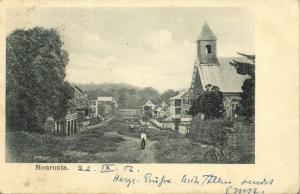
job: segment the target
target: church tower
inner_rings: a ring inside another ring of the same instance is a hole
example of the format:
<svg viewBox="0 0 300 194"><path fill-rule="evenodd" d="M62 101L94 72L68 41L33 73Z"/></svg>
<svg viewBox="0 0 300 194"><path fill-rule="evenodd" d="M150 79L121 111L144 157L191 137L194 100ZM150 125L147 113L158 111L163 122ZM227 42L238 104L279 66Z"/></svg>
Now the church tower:
<svg viewBox="0 0 300 194"><path fill-rule="evenodd" d="M217 38L216 37L211 30L206 22L205 22L202 28L202 30L197 40L197 57L200 64L217 64L217 60L216 43Z"/></svg>

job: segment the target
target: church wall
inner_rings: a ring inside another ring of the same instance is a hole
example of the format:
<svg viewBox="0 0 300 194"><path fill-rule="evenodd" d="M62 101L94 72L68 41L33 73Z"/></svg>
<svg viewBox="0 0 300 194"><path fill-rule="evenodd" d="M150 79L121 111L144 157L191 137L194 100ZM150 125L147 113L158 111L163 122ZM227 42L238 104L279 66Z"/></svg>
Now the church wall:
<svg viewBox="0 0 300 194"><path fill-rule="evenodd" d="M191 98L196 98L196 97L201 95L204 91L203 87L202 86L201 80L199 74L197 67L195 70L195 74L193 79L191 87L193 92L193 96L192 94Z"/></svg>

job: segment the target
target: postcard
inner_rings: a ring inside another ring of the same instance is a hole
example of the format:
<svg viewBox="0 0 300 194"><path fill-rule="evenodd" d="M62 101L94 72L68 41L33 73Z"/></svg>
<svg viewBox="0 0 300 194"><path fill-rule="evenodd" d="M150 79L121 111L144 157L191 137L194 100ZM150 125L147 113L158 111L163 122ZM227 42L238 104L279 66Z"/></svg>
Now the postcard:
<svg viewBox="0 0 300 194"><path fill-rule="evenodd" d="M299 1L86 1L0 1L1 73L1 130L0 191L4 193L197 193L256 194L295 193L299 191Z"/></svg>

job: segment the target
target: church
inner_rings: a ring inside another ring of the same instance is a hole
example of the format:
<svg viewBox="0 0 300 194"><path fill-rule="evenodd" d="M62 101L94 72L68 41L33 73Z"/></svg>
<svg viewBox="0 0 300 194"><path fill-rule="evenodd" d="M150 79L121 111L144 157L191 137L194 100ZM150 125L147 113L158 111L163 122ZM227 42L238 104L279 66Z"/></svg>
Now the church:
<svg viewBox="0 0 300 194"><path fill-rule="evenodd" d="M202 30L196 41L197 47L196 57L194 65L191 86L189 91L191 94L190 96L194 99L203 93L207 84L210 84L219 87L224 96L225 116L229 117L233 117L237 109L240 105L240 95L242 91L241 87L242 87L244 81L250 77L246 75L241 75L237 73L235 69L230 63L231 61L236 60L243 62L249 62L246 58L226 57L217 57L217 38L210 28L206 22L205 22L202 28Z"/></svg>

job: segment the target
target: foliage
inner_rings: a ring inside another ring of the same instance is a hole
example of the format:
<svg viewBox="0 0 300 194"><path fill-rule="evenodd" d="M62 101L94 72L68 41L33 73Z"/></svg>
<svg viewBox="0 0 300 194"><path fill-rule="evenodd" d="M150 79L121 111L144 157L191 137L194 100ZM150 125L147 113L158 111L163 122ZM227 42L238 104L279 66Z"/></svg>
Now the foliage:
<svg viewBox="0 0 300 194"><path fill-rule="evenodd" d="M245 75L249 75L250 77L251 78L245 80L242 87L241 102L241 114L247 118L249 119L253 117L254 117L255 111L255 55L248 55L241 53L237 53L247 58L250 62L242 62L237 60L233 60L233 61L229 63L234 66L238 74Z"/></svg>
<svg viewBox="0 0 300 194"><path fill-rule="evenodd" d="M189 137L196 142L210 145L216 148L212 149L204 154L204 158L201 160L211 163L254 163L254 127L253 123L248 123L248 121L243 120L234 122L229 120L207 120L193 119L192 126L190 132ZM234 137L234 141L228 137Z"/></svg>
<svg viewBox="0 0 300 194"><path fill-rule="evenodd" d="M160 95L158 91L150 87L143 88L143 89L129 85L125 84L119 84L106 83L102 84L78 84L88 95L89 100L93 100L95 99L99 96L110 96L114 97L117 101L119 106L119 108L136 108L140 109L142 105L144 105L148 100L152 100L155 104L160 102Z"/></svg>
<svg viewBox="0 0 300 194"><path fill-rule="evenodd" d="M155 157L156 161L162 163L208 163L210 158L205 157L207 152L210 152L211 149L214 149L210 146L202 146L202 144L195 143L186 138L182 137L177 138L171 137L165 137L161 135L159 139L155 145L155 151L156 149Z"/></svg>
<svg viewBox="0 0 300 194"><path fill-rule="evenodd" d="M229 128L233 127L233 122L228 120L221 119L209 120L203 120L194 118L192 122L192 125L190 130L190 134L187 135L194 140L196 142L207 144L214 146L224 146L226 142L226 134L230 132Z"/></svg>
<svg viewBox="0 0 300 194"><path fill-rule="evenodd" d="M152 116L152 110L150 106L145 106L144 109L144 114L146 118L145 120L149 120L147 119L152 118L153 114Z"/></svg>
<svg viewBox="0 0 300 194"><path fill-rule="evenodd" d="M22 132L7 132L6 139L6 147L7 151L6 157L6 161L11 162L41 162L42 158L46 158L50 160L49 162L58 162L61 160L68 162L68 159L64 157L61 151L64 141L61 137L56 137L52 135L46 134L30 133L20 131ZM58 160L54 159L57 158Z"/></svg>
<svg viewBox="0 0 300 194"><path fill-rule="evenodd" d="M94 162L98 162L100 161L94 158L95 154L99 152L105 153L106 152L111 152L115 151L119 143L124 141L125 139L119 136L105 135L103 131L95 130L91 130L84 132L79 136L75 136L67 139L62 137L58 137L51 134L30 133L22 131L14 132L8 132L6 140L7 149L6 160L8 162L47 162L51 163L72 162L77 162L77 163L82 161L87 162L91 161ZM83 153L85 157L74 155L68 155L68 152Z"/></svg>
<svg viewBox="0 0 300 194"><path fill-rule="evenodd" d="M53 115L57 118L63 116L57 113L65 114L67 108L66 103L71 96L69 92L68 86L64 82L66 65L68 62L68 53L63 49L63 44L57 31L53 29L46 29L39 27L26 30L21 29L13 32L7 36L6 41L6 95L7 125L10 130L18 130L25 129L29 131L43 131L43 126L48 116Z"/></svg>
<svg viewBox="0 0 300 194"><path fill-rule="evenodd" d="M255 80L253 79L249 79L245 80L242 87L241 102L241 112L245 117L251 119L249 118L254 117L255 111Z"/></svg>
<svg viewBox="0 0 300 194"><path fill-rule="evenodd" d="M161 101L163 101L167 103L169 100L171 98L179 94L179 92L177 91L175 91L171 89L170 89L166 91L161 94Z"/></svg>
<svg viewBox="0 0 300 194"><path fill-rule="evenodd" d="M200 113L204 114L206 119L212 119L219 118L223 116L225 111L223 103L223 95L222 93L217 86L214 86L209 84L205 86L205 90L202 95L201 95L193 102L189 112L194 116L198 115Z"/></svg>

